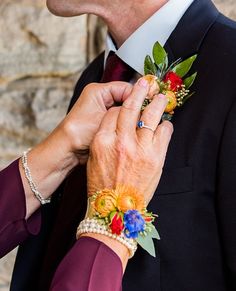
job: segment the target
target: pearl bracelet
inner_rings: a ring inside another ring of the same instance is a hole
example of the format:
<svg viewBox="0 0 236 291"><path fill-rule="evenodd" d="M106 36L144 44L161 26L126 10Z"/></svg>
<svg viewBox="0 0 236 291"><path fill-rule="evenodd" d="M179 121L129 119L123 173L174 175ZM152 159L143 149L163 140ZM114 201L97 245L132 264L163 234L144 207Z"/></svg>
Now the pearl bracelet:
<svg viewBox="0 0 236 291"><path fill-rule="evenodd" d="M24 170L25 176L29 184L31 190L42 205L46 204L51 202L51 198L50 197L46 199L44 198L43 198L42 194L38 191L36 186L32 178L31 172L29 167L28 164L28 160L27 155L29 151L29 150L24 152L22 158L21 157L22 165Z"/></svg>
<svg viewBox="0 0 236 291"><path fill-rule="evenodd" d="M129 259L130 258L132 258L134 254L137 249L137 243L134 239L126 238L122 232L121 235L112 234L111 230L107 228L107 226L103 224L100 224L98 220L93 218L87 218L80 222L80 223L77 229L76 238L79 239L80 235L86 233L92 233L101 234L109 237L118 241L127 247L130 253Z"/></svg>

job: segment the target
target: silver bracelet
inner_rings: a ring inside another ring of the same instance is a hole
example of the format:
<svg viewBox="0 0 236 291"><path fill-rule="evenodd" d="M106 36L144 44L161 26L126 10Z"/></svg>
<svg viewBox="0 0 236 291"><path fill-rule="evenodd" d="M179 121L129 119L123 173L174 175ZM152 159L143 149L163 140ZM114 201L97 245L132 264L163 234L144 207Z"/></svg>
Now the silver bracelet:
<svg viewBox="0 0 236 291"><path fill-rule="evenodd" d="M124 245L128 248L130 254L129 258L132 258L134 254L137 249L137 242L133 239L127 238L122 232L121 235L112 234L111 230L107 228L107 226L103 224L100 224L98 220L93 218L87 218L80 222L80 223L77 229L76 238L79 239L80 235L86 233L93 233L105 235L118 241Z"/></svg>
<svg viewBox="0 0 236 291"><path fill-rule="evenodd" d="M24 152L22 158L21 157L22 165L24 170L25 176L29 184L31 190L42 205L46 204L51 202L51 198L50 197L46 199L44 198L43 198L42 194L38 191L36 186L32 178L31 172L29 167L28 164L28 160L27 155L29 151L30 150L28 150Z"/></svg>

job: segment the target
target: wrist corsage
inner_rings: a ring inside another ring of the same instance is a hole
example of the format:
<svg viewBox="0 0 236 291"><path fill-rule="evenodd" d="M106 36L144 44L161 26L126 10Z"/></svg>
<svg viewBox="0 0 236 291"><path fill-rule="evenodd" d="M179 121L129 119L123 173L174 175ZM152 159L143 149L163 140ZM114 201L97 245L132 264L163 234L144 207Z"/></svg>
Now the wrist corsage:
<svg viewBox="0 0 236 291"><path fill-rule="evenodd" d="M153 48L153 59L150 55L146 56L144 64L144 72L146 77L150 84L154 84L156 82L155 86L151 87L149 97L144 101L143 105L142 110L150 103L154 95L161 93L165 95L168 99L168 103L164 113L162 119L167 120L171 120L173 116L174 111L177 107L181 107L195 92L190 92L190 88L193 84L197 76L197 72L189 75L190 70L193 64L197 57L197 55L194 55L183 61L180 59L176 60L173 64L169 64L168 58L168 54L158 41L156 42Z"/></svg>
<svg viewBox="0 0 236 291"><path fill-rule="evenodd" d="M87 217L78 228L77 233L77 237L85 232L92 232L105 234L118 240L127 246L130 251L132 256L136 249L136 245L138 244L150 254L155 257L155 251L153 239L160 239L159 235L153 223L156 216L147 211L143 195L139 193L136 189L130 186L125 186L118 186L114 189L105 189L98 191L92 196L89 199L89 205L86 217Z"/></svg>

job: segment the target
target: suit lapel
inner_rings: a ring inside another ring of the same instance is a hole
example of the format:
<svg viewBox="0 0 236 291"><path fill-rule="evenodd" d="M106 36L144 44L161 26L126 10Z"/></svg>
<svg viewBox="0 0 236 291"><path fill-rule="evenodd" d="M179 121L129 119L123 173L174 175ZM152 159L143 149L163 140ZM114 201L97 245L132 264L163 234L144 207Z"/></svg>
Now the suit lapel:
<svg viewBox="0 0 236 291"><path fill-rule="evenodd" d="M186 58L193 54L198 52L205 37L207 33L219 14L219 12L214 5L211 0L195 0L189 8L181 19L177 26L170 36L165 46L169 56L171 62L179 58Z"/></svg>
<svg viewBox="0 0 236 291"><path fill-rule="evenodd" d="M165 46L168 53L169 58L172 62L180 58L184 59L196 53L200 55L199 56L193 67L192 72L197 71L199 74L199 65L202 61L200 49L206 36L219 14L219 12L210 0L195 0L186 12L169 38ZM169 146L164 169L158 188L158 195L165 193L177 193L183 191L183 188L191 190L192 186L192 170L189 166L188 152L189 148L185 148L182 142L185 126L190 120L185 117L188 109L192 112L193 107L196 106L195 100L199 99L198 95L200 91L199 84L199 76L191 89L195 92L194 96L189 99L183 107L176 110L172 121L175 129ZM178 177L181 175L185 177L184 181Z"/></svg>

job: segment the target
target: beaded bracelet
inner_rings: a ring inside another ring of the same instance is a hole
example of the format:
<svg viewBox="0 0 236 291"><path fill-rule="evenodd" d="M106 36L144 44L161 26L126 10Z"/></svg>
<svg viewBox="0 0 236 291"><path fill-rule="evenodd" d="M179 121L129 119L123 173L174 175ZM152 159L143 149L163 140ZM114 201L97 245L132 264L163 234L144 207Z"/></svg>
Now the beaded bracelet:
<svg viewBox="0 0 236 291"><path fill-rule="evenodd" d="M27 180L31 190L42 205L46 204L51 202L51 198L50 197L46 199L44 198L43 197L41 193L38 190L32 178L31 172L29 167L28 164L28 160L27 155L29 151L29 150L25 151L24 151L21 159L22 163L22 166L24 170L25 176Z"/></svg>
<svg viewBox="0 0 236 291"><path fill-rule="evenodd" d="M137 249L137 243L135 240L126 238L124 234L118 235L114 234L109 230L107 226L99 223L98 220L94 219L86 218L80 223L77 229L76 238L79 239L80 235L86 233L92 233L101 234L109 237L118 241L127 247L130 253L129 258L132 258L134 254Z"/></svg>

